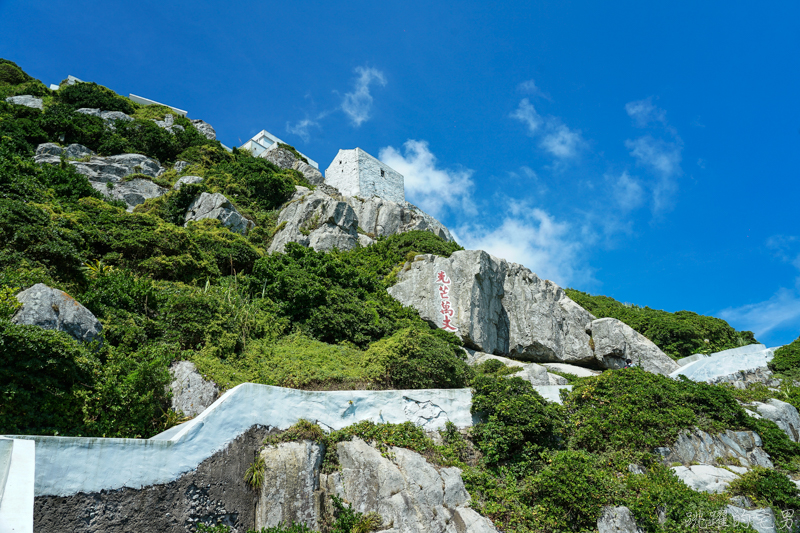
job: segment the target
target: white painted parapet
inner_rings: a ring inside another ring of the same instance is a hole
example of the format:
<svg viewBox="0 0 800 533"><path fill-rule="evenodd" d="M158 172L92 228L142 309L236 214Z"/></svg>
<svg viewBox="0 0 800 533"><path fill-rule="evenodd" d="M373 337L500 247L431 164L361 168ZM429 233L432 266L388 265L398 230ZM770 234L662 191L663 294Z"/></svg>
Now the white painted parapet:
<svg viewBox="0 0 800 533"><path fill-rule="evenodd" d="M29 440L17 439L9 439L0 437L0 533L33 533L34 480L35 476L35 443Z"/></svg>
<svg viewBox="0 0 800 533"><path fill-rule="evenodd" d="M325 429L340 429L360 421L400 423L410 421L427 429L441 429L448 420L461 428L473 425L470 389L364 391L306 391L247 383L240 385L228 391L200 415L188 422L150 439L119 439L35 436L14 437L36 441L36 496L56 495L65 496L81 492L95 492L129 487L137 489L151 485L171 482L197 466L254 425L260 425L286 429L301 418L316 422Z"/></svg>

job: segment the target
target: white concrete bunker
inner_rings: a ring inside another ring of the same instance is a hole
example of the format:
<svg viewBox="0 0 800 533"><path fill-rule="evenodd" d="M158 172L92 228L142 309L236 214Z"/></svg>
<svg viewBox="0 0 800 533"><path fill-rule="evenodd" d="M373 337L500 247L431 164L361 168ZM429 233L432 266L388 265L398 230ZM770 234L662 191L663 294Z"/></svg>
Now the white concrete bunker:
<svg viewBox="0 0 800 533"><path fill-rule="evenodd" d="M338 189L344 196L366 198L376 196L402 205L405 204L404 177L399 173L384 163L359 148L348 150L340 149L330 166L325 170L325 183Z"/></svg>

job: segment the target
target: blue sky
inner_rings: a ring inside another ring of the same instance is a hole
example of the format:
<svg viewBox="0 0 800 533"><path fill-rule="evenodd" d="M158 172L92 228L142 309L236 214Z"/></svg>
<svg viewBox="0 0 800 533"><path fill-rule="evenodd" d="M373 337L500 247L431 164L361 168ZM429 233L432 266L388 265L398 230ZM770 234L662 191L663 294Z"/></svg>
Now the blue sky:
<svg viewBox="0 0 800 533"><path fill-rule="evenodd" d="M670 311L685 309L724 318L739 329L751 329L768 346L788 343L800 334L800 218L798 212L800 153L800 4L793 2L491 2L139 2L57 1L42 3L0 0L0 53L49 85L71 75L182 108L214 125L222 143L235 146L265 128L327 167L339 148L361 147L405 174L407 198L448 224L464 247L479 248L522 264L562 285Z"/></svg>

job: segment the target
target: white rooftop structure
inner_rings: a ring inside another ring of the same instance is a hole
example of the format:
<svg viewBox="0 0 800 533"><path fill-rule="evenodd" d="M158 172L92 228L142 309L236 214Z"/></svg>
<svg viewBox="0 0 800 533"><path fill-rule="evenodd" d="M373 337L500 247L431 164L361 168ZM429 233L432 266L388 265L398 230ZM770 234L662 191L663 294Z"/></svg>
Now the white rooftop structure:
<svg viewBox="0 0 800 533"><path fill-rule="evenodd" d="M405 204L404 183L404 177L399 173L374 157L359 148L347 150L340 150L329 167L325 172L325 183L337 188L345 196L367 198L375 196L400 204Z"/></svg>
<svg viewBox="0 0 800 533"><path fill-rule="evenodd" d="M279 144L288 144L265 130L263 130L257 134L241 146L242 149L248 149L255 157L261 157L268 152L278 147ZM308 160L308 164L318 169L319 168L317 163L307 156L297 151Z"/></svg>

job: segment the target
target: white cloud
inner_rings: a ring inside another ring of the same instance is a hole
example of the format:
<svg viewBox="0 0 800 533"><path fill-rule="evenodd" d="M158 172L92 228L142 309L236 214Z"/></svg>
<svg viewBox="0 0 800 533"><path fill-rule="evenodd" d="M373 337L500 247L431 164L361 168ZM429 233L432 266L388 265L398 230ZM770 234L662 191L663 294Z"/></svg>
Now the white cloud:
<svg viewBox="0 0 800 533"><path fill-rule="evenodd" d="M541 90L536 84L535 80L532 79L521 82L517 87L517 90L522 93L544 98L548 100L552 100L551 99L548 94Z"/></svg>
<svg viewBox="0 0 800 533"><path fill-rule="evenodd" d="M387 82L383 73L375 68L356 67L355 71L358 75L354 85L354 91L345 94L343 100L341 107L344 112L348 115L354 125L357 127L370 118L370 114L373 98L370 92L370 85L375 83L381 86L385 86Z"/></svg>
<svg viewBox="0 0 800 533"><path fill-rule="evenodd" d="M543 124L543 120L534 107L530 102L528 98L524 98L520 103L517 109L510 116L522 122L528 126L529 133L532 135L536 134L539 129Z"/></svg>
<svg viewBox="0 0 800 533"><path fill-rule="evenodd" d="M310 138L310 134L309 129L313 127L320 128L319 123L310 119L304 119L292 124L287 121L286 128L286 132L297 135L305 142L308 142Z"/></svg>
<svg viewBox="0 0 800 533"><path fill-rule="evenodd" d="M633 119L634 123L637 127L645 127L652 122L656 122L666 124L666 111L652 104L652 97L642 100L629 102L625 105L625 109L628 115Z"/></svg>
<svg viewBox="0 0 800 533"><path fill-rule="evenodd" d="M612 189L614 198L618 206L624 211L631 211L641 206L644 201L644 191L642 186L636 178L631 176L625 171L620 176L615 178L606 174L606 179L612 182Z"/></svg>
<svg viewBox="0 0 800 533"><path fill-rule="evenodd" d="M735 308L728 308L719 313L722 318L745 329L752 330L757 337L783 327L795 327L800 328L800 273L799 271L794 281L795 288L782 287L768 300ZM780 260L789 263L800 271L800 257L797 247L800 242L800 237L794 236L776 235L767 239L766 244L767 248L771 249Z"/></svg>
<svg viewBox="0 0 800 533"><path fill-rule="evenodd" d="M581 232L576 232L568 223L560 222L543 210L518 202L510 201L507 212L502 218L501 224L492 230L480 225L464 225L456 231L461 245L468 249L481 249L497 257L521 264L532 270L540 277L552 280L563 287L572 284L585 284L594 282L591 270L582 265L580 258L584 246L579 238Z"/></svg>
<svg viewBox="0 0 800 533"><path fill-rule="evenodd" d="M680 167L681 159L682 145L664 141L660 139L656 139L649 135L632 140L626 140L625 145L630 151L630 155L634 157L638 163L651 169L661 175L670 177L678 174L682 171Z"/></svg>
<svg viewBox="0 0 800 533"><path fill-rule="evenodd" d="M430 150L427 141L409 140L403 144L403 153L391 146L380 149L379 159L403 175L405 179L405 190L407 199L435 217L441 215L446 208L457 208L469 213L474 213L475 209L471 199L473 170L468 169L453 170L438 168L437 158Z"/></svg>
<svg viewBox="0 0 800 533"><path fill-rule="evenodd" d="M763 302L747 305L736 308L728 308L719 313L720 317L730 322L737 327L753 331L756 337L762 336L781 327L800 326L800 296L796 290L781 288L770 299Z"/></svg>
<svg viewBox="0 0 800 533"><path fill-rule="evenodd" d="M585 142L582 137L580 130L573 130L562 124L557 124L551 123L549 128L550 132L545 135L540 144L540 146L552 155L561 159L570 159L576 157L581 149L585 146Z"/></svg>
<svg viewBox="0 0 800 533"><path fill-rule="evenodd" d="M565 125L556 117L542 117L531 103L527 97L520 101L518 108L510 116L526 125L531 136L542 135L539 146L551 155L560 159L570 159L576 157L586 144L581 135L580 130L572 130Z"/></svg>

